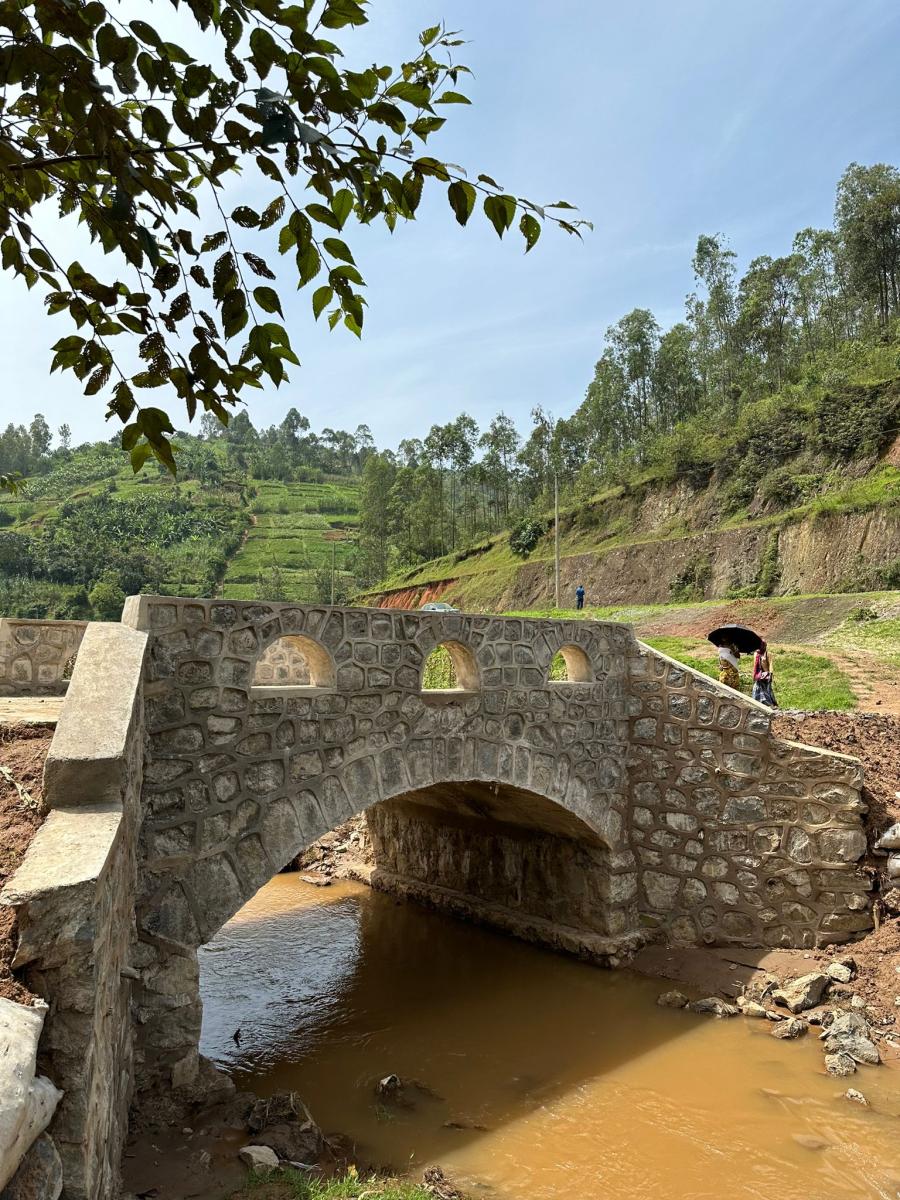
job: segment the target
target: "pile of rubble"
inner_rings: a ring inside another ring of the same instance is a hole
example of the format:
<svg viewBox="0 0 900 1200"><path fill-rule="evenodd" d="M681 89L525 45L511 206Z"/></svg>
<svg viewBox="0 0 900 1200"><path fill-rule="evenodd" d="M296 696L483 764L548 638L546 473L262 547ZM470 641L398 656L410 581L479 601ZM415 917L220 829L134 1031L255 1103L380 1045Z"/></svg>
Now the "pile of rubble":
<svg viewBox="0 0 900 1200"><path fill-rule="evenodd" d="M894 1051L900 1051L900 1037L894 1033L896 1016L875 1011L850 986L856 976L856 962L848 955L832 960L823 971L816 971L781 982L771 974L760 974L733 1003L718 996L711 996L692 1001L680 991L668 991L658 998L658 1005L724 1018L740 1016L772 1022L771 1036L792 1041L816 1029L823 1046L825 1070L831 1075L841 1077L853 1075L861 1065L877 1066L882 1062L879 1044L884 1043Z"/></svg>

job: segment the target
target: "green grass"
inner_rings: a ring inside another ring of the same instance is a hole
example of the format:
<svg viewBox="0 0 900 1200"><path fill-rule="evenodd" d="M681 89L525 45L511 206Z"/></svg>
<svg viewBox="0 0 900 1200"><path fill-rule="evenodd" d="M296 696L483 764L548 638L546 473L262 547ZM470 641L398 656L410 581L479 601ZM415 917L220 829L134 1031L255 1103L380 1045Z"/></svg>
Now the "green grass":
<svg viewBox="0 0 900 1200"><path fill-rule="evenodd" d="M373 1175L361 1176L352 1168L342 1175L327 1179L312 1177L307 1173L287 1167L269 1173L253 1172L244 1188L233 1194L231 1200L321 1200L370 1200L433 1200L433 1194L422 1185L409 1180Z"/></svg>

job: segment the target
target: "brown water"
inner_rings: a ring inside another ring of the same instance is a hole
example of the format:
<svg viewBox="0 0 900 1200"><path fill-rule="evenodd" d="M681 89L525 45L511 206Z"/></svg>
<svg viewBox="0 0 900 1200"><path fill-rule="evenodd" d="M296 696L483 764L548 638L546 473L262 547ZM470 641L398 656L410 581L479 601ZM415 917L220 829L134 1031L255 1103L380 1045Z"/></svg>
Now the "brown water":
<svg viewBox="0 0 900 1200"><path fill-rule="evenodd" d="M770 1038L768 1022L704 1018L655 1006L662 983L623 972L605 972L420 909L345 882L317 890L292 875L281 875L264 888L200 955L205 1005L202 1050L259 1095L292 1088L303 1096L320 1125L354 1137L364 1158L399 1169L435 1162L475 1195L532 1200L703 1200L870 1200L900 1197L900 1097L896 1072L866 1067L848 1082L827 1078L814 1036L790 1044ZM375 1099L374 1083L392 1071L424 1086L415 1108L398 1110ZM872 1106L865 1110L841 1097L849 1082L865 1092Z"/></svg>

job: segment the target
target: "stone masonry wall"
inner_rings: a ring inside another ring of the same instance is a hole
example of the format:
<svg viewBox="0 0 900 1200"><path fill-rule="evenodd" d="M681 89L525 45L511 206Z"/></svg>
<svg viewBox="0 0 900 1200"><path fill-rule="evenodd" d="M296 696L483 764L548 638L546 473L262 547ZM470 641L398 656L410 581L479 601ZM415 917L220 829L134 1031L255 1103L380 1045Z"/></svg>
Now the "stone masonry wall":
<svg viewBox="0 0 900 1200"><path fill-rule="evenodd" d="M62 695L67 689L71 663L78 651L86 626L84 621L47 621L7 618L0 618L0 696L31 695Z"/></svg>
<svg viewBox="0 0 900 1200"><path fill-rule="evenodd" d="M774 740L762 706L639 645L629 628L610 624L134 596L127 602L123 621L150 634L144 693L149 744L145 767L138 920L140 982L135 993L140 1010L138 1065L144 1085L188 1081L196 1074L200 1012L195 952L253 893L301 849L345 819L375 804L433 793L445 785L483 783L528 793L570 813L604 849L597 893L609 896L607 925L628 943L642 930L684 943L804 945L844 937L868 923L868 900L854 861L863 850L857 763ZM257 663L284 636L311 638L331 664L334 687L251 691ZM424 659L440 643L452 643L473 655L476 683L464 692L422 693ZM585 651L595 677L588 683L549 683L550 662L565 644ZM448 886L455 834L430 825ZM472 883L460 859L459 894ZM427 836L406 822L410 839Z"/></svg>
<svg viewBox="0 0 900 1200"><path fill-rule="evenodd" d="M855 867L867 844L862 824L862 768L856 760L773 738L770 710L639 643L629 658L629 832L641 879L641 920L663 930L675 944L705 943L798 947L841 941L872 926L870 879Z"/></svg>
<svg viewBox="0 0 900 1200"><path fill-rule="evenodd" d="M64 1093L49 1130L62 1158L65 1200L118 1200L120 1159L125 1137L132 1082L131 948L134 942L134 905L144 743L140 690L146 635L115 624L91 624L86 634L45 766L45 801L51 809L19 868L7 884L0 901L17 908L19 940L14 966L23 971L29 987L49 1004L38 1052L38 1066Z"/></svg>

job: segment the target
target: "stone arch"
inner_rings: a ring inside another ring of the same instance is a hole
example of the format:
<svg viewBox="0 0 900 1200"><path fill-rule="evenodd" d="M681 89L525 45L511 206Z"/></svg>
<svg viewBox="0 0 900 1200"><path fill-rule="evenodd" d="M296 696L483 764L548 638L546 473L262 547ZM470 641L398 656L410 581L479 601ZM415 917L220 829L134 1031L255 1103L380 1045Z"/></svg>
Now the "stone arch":
<svg viewBox="0 0 900 1200"><path fill-rule="evenodd" d="M582 778L554 764L548 755L521 745L514 748L490 742L437 737L402 748L389 746L377 754L349 762L343 768L307 780L293 789L280 788L245 800L226 821L216 813L207 816L201 826L198 843L189 860L167 872L162 862L146 874L138 922L145 936L190 952L210 939L264 884L310 844L342 823L376 805L400 799L407 794L455 785L486 785L518 794L526 792L567 812L616 855L625 849L623 819L612 795L596 792Z"/></svg>
<svg viewBox="0 0 900 1200"><path fill-rule="evenodd" d="M310 637L301 634L289 633L276 638L268 643L257 658L251 682L251 695L272 688L285 688L309 690L335 687L336 678L335 667L331 654L321 643Z"/></svg>
<svg viewBox="0 0 900 1200"><path fill-rule="evenodd" d="M455 692L468 693L480 691L480 676L477 661L472 651L461 642L453 639L438 642L424 657L421 670L420 687L425 695L430 691L440 693ZM425 678L429 660L442 649L448 653L452 669L452 677L457 681L446 688L426 688Z"/></svg>
<svg viewBox="0 0 900 1200"><path fill-rule="evenodd" d="M588 684L594 682L594 671L590 657L584 649L572 643L567 643L560 646L556 654L561 655L565 663L566 673L566 680L550 680L551 683L571 683Z"/></svg>

